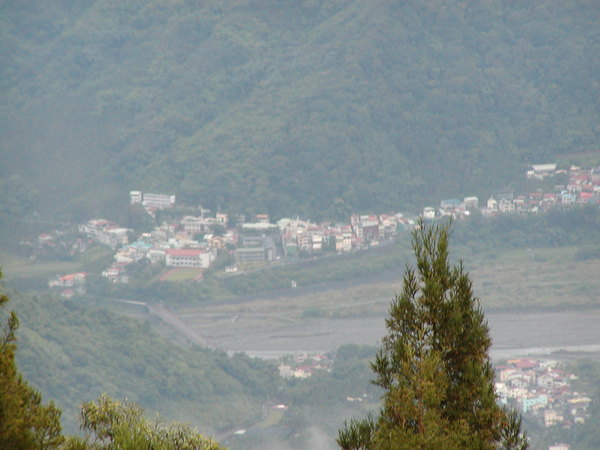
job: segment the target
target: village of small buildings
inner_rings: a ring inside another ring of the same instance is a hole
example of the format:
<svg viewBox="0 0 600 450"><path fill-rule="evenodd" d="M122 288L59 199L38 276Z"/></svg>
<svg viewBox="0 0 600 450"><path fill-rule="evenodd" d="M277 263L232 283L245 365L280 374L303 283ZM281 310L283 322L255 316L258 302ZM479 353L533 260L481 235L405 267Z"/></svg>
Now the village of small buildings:
<svg viewBox="0 0 600 450"><path fill-rule="evenodd" d="M113 263L102 271L102 276L113 283L129 283L129 267L138 263L163 264L166 268L160 280L181 279L169 277L181 270L191 271L191 279L199 281L220 253L227 253L233 263L222 268L225 276L234 276L245 271L292 261L300 255L315 257L356 251L392 242L398 234L415 226L419 216L408 217L401 213L370 215L351 214L349 223L313 222L299 218L282 218L275 222L266 214L257 214L254 218L232 217L222 211L215 214L201 207L195 208L196 213L157 223L158 212L176 209L176 195L130 191L130 205L143 208L155 221L155 230L132 239L133 231L108 220L95 218L78 225L75 233L56 230L38 235L37 242L28 243L36 252L59 246L72 254L81 253L96 243L115 250ZM438 207L426 206L419 215L427 221L451 216L454 220L465 220L477 210L484 218L505 214L534 214L575 204L600 206L600 167L584 168L573 166L566 170L557 170L557 164L532 165L525 175L530 180L547 181L558 175L568 178L568 184L556 185L549 193L539 189L525 193L497 193L481 205L478 197L468 196L462 199L442 199ZM526 414L534 416L545 426L563 425L585 422L590 399L585 394L571 391L570 383L576 375L564 373L556 361L510 360L506 365L497 367L497 393L503 403L516 405ZM282 376L307 378L316 370L330 370L330 361L323 355L305 355L302 359L280 367ZM59 275L49 281L49 286L57 290L62 297L69 298L85 292L86 272ZM361 401L359 396L348 401Z"/></svg>
<svg viewBox="0 0 600 450"><path fill-rule="evenodd" d="M155 225L154 230L132 239L134 235L132 230L105 219L93 219L77 226L75 232L57 230L39 235L36 242L29 243L34 253L55 247L66 248L70 254L81 253L94 244L104 245L115 251L113 263L102 271L102 276L114 283L127 283L129 279L129 268L140 262L166 265L166 271L160 279L171 280L171 275L182 269L193 269L191 278L200 281L204 270L208 269L219 254L227 253L233 262L222 269L231 276L250 268L263 267L292 260L301 254L316 257L321 255L350 252L385 244L393 240L398 233L411 229L419 218L397 213L370 215L351 214L349 223L313 222L299 218L282 218L273 224L267 214L258 214L249 220L245 217L231 217L226 213L218 212L214 214L201 207L196 207L197 215L183 215ZM560 174L568 175L568 184L555 186L553 192L544 192L540 189L525 194L501 193L489 197L483 207L477 197L469 196L459 199L442 199L438 208L426 206L420 215L428 221L451 216L455 220L464 220L476 210L484 217L493 217L500 214L533 214L576 204L600 205L600 167L590 169L573 166L568 170L556 170L557 164L532 165L525 175L529 180L546 180ZM176 208L176 196L135 191L130 191L130 204L143 208L156 222L157 212ZM62 296L69 297L84 292L86 273L63 274L50 281L50 286L59 289Z"/></svg>
<svg viewBox="0 0 600 450"><path fill-rule="evenodd" d="M501 404L515 406L524 413L546 427L551 427L557 425L567 428L575 424L583 424L590 415L588 410L592 400L583 392L572 391L572 383L578 379L576 375L564 371L564 364L555 360L541 360L524 358L509 360L504 364L495 366L496 376L495 388Z"/></svg>

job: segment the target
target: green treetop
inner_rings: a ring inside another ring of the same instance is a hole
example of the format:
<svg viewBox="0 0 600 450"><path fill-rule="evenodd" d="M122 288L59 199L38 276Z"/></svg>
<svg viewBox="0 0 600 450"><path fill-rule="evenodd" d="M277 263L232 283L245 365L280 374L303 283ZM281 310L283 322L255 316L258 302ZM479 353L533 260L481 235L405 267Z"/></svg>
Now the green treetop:
<svg viewBox="0 0 600 450"><path fill-rule="evenodd" d="M21 449L46 449L58 447L63 441L60 422L61 411L51 402L46 406L42 405L40 393L29 385L20 374L15 363L16 341L15 333L19 325L18 318L14 312L9 312L6 324L1 327L0 344L0 448ZM0 313L4 308L9 299L7 295L0 294Z"/></svg>
<svg viewBox="0 0 600 450"><path fill-rule="evenodd" d="M80 419L82 429L85 433L85 439L71 437L67 439L65 448L69 450L104 449L117 449L130 450L145 449L168 450L217 450L222 448L213 440L205 437L187 425L178 423L167 425L163 424L158 418L153 422L145 418L143 409L132 401L116 402L104 394L95 402L87 402L82 407Z"/></svg>
<svg viewBox="0 0 600 450"><path fill-rule="evenodd" d="M385 389L382 407L378 418L350 422L339 432L338 443L344 449L399 448L527 448L527 442L520 429L520 416L498 407L494 390L494 373L488 354L491 343L487 324L477 298L473 294L471 281L462 264L451 266L448 259L449 225L427 225L422 221L413 233L413 248L416 258L416 267L408 267L404 275L402 292L395 298L390 307L390 316L386 321L388 332L375 360L371 365L376 375L374 383Z"/></svg>
<svg viewBox="0 0 600 450"><path fill-rule="evenodd" d="M116 402L103 394L96 402L83 403L80 419L84 438L62 436L60 423L61 411L52 401L48 406L43 405L40 393L29 385L20 374L15 363L16 339L15 333L19 325L18 318L14 312L10 312L5 324L0 329L0 449L22 450L51 449L71 450L106 449L136 450L141 449L166 450L217 450L221 448L214 440L205 437L187 425L178 423L164 424L158 419L153 422L146 419L142 408L132 402ZM4 310L9 298L6 294L0 293L0 313Z"/></svg>

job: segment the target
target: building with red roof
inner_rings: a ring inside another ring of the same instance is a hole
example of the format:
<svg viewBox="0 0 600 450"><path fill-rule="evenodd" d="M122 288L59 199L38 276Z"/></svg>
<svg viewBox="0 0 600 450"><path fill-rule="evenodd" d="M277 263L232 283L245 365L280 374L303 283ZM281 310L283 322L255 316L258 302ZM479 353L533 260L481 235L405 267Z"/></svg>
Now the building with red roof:
<svg viewBox="0 0 600 450"><path fill-rule="evenodd" d="M213 259L211 253L201 249L168 249L166 252L166 266L171 267L203 268L208 268Z"/></svg>

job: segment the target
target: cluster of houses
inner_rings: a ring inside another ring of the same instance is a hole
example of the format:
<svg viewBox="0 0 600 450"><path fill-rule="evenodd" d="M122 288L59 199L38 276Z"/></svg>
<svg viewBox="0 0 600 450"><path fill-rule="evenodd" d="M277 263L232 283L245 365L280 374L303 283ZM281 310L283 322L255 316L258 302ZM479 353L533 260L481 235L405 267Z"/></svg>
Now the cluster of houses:
<svg viewBox="0 0 600 450"><path fill-rule="evenodd" d="M286 361L279 365L279 375L285 378L294 378L305 379L310 377L317 371L324 371L331 372L333 365L333 358L326 354L318 353L311 354L304 352L295 354L293 358Z"/></svg>
<svg viewBox="0 0 600 450"><path fill-rule="evenodd" d="M508 361L505 365L496 366L496 392L503 404L511 404L518 407L523 413L535 418L546 427L558 426L569 427L575 424L583 424L590 416L589 407L592 400L584 393L573 391L571 384L577 377L564 371L560 363L554 360L516 359Z"/></svg>
<svg viewBox="0 0 600 450"><path fill-rule="evenodd" d="M183 215L162 223L151 232L142 234L136 241L130 242L133 231L108 220L93 219L79 226L80 235L73 244L74 252L86 247L93 242L103 244L115 250L114 262L101 274L114 283L128 283L128 266L144 260L153 263L162 263L171 268L185 268L208 269L220 251L229 253L235 262L224 269L228 272L236 272L238 267L266 263L303 254L320 254L324 252L343 253L379 245L394 238L401 230L413 228L417 218L408 218L400 213L373 215L352 214L349 223L315 222L298 218L283 218L273 223L267 214L258 214L248 222L245 217L235 218L236 225L231 227L228 213L212 214L199 206L197 215ZM509 213L533 213L542 212L561 205L590 204L600 205L600 167L590 169L573 166L568 170L556 170L556 164L532 165L526 176L534 180L545 180L561 175L569 181L564 185L555 185L553 192L536 191L525 194L502 193L490 197L482 208L477 196L469 196L462 199L443 199L438 208L425 207L420 216L429 221L448 216L461 220L476 210L485 216ZM172 208L176 205L176 195L160 194L130 191L131 205L140 205L155 219L157 211ZM42 234L37 238L47 246L53 242L52 235Z"/></svg>
<svg viewBox="0 0 600 450"><path fill-rule="evenodd" d="M48 282L49 287L59 290L59 294L61 297L69 299L76 295L80 295L85 294L85 285L87 274L86 272L75 272L77 273L72 273L61 276L57 276Z"/></svg>
<svg viewBox="0 0 600 450"><path fill-rule="evenodd" d="M162 223L149 233L144 233L133 242L129 242L133 230L120 227L116 223L102 219L93 219L79 226L79 230L91 241L106 245L115 250L114 262L102 272L102 276L115 283L128 283L128 266L144 260L153 263L162 263L171 268L186 268L207 269L216 258L219 252L228 252L236 263L227 267L225 271L236 272L238 267L270 262L302 253L318 254L327 251L341 253L378 245L384 240L392 239L400 229L412 227L415 223L401 214L363 215L352 215L349 224L315 223L308 220L284 218L272 224L267 214L257 214L253 220L238 219L236 227L229 227L229 215L220 212L212 216L208 215L209 211L199 208L199 216L187 215ZM140 204L153 216L157 209L172 208L175 204L175 195L143 193L139 191L130 191L131 204Z"/></svg>
<svg viewBox="0 0 600 450"><path fill-rule="evenodd" d="M382 241L392 239L400 230L414 225L414 221L406 218L400 213L395 214L369 215L361 215L355 214L351 215L349 224L334 224L327 222L318 224L299 219L282 218L276 224L281 234L282 244L286 256L293 256L300 252L318 252L326 250L342 253L378 245Z"/></svg>
<svg viewBox="0 0 600 450"><path fill-rule="evenodd" d="M512 192L500 193L490 196L485 205L480 208L478 197L466 197L462 200L458 199L446 199L441 201L439 208L425 207L422 212L422 216L426 219L433 219L450 215L456 219L462 219L469 215L473 210L478 210L484 216L494 216L498 214L507 214L516 213L520 214L544 212L559 206L582 205L600 205L600 167L592 168L583 168L576 166L571 166L569 170L558 169L556 164L531 165L525 176L529 179L541 181L561 175L566 176L568 180L565 184L556 184L549 192L545 192L541 189L531 192L516 195Z"/></svg>
<svg viewBox="0 0 600 450"><path fill-rule="evenodd" d="M79 231L98 243L106 245L113 249L128 243L129 235L133 230L121 227L111 221L103 219L92 219L85 224L79 225Z"/></svg>
<svg viewBox="0 0 600 450"><path fill-rule="evenodd" d="M556 170L556 164L546 164L542 165L534 165L527 173L527 178L541 180L563 174L568 176L568 184L556 184L550 193L539 190L521 195L503 194L499 195L497 199L491 196L487 203L487 208L482 209L482 215L493 215L497 213L533 213L542 212L560 206L568 206L576 204L585 205L600 205L600 167L590 169L573 166L568 170Z"/></svg>
<svg viewBox="0 0 600 450"><path fill-rule="evenodd" d="M31 259L53 255L55 256L60 254L64 255L73 256L85 252L89 247L90 242L82 236L73 236L68 230L62 229L58 229L47 233L42 233L38 235L36 240L32 242L22 242L23 245L30 248L35 256Z"/></svg>

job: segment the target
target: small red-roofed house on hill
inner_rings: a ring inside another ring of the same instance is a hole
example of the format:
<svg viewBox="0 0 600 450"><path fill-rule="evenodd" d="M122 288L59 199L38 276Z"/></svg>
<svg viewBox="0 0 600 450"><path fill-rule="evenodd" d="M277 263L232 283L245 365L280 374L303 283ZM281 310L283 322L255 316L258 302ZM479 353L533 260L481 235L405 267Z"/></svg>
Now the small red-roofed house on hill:
<svg viewBox="0 0 600 450"><path fill-rule="evenodd" d="M84 284L87 274L86 272L79 272L75 273L69 274L63 276L59 278L58 286L65 287L71 287Z"/></svg>
<svg viewBox="0 0 600 450"><path fill-rule="evenodd" d="M536 360L532 360L524 358L522 359L509 360L508 363L511 364L516 368L520 370L524 370L533 369L539 366L539 362Z"/></svg>
<svg viewBox="0 0 600 450"><path fill-rule="evenodd" d="M578 203L588 203L592 200L594 195L593 194L592 192L580 192L579 195L577 202Z"/></svg>

